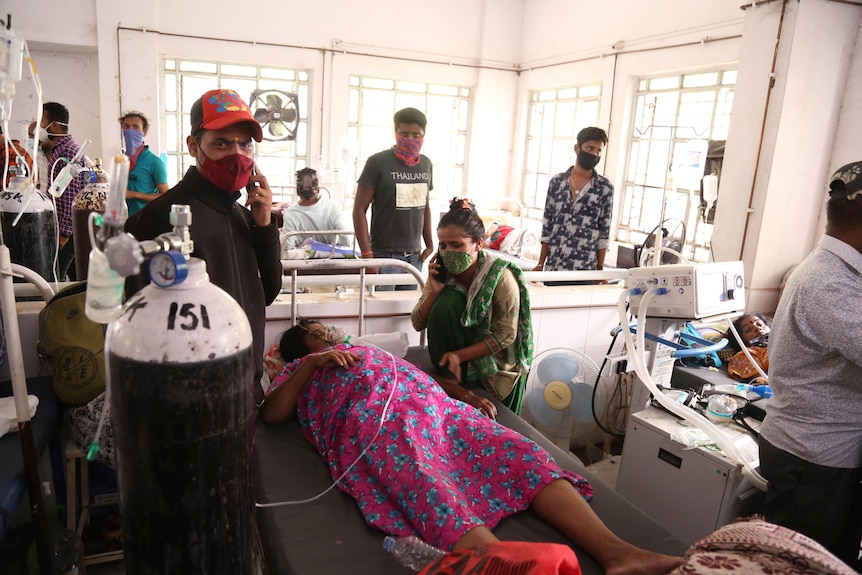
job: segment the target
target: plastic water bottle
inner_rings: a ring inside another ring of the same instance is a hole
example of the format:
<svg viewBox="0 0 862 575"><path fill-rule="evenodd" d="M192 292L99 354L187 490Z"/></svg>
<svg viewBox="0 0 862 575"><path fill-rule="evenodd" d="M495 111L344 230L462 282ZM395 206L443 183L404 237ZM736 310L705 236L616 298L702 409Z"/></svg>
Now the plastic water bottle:
<svg viewBox="0 0 862 575"><path fill-rule="evenodd" d="M388 536L384 540L384 549L390 552L396 561L400 564L417 572L433 561L438 559L446 554L443 550L437 548L426 543L419 538L411 535L411 536L397 538Z"/></svg>

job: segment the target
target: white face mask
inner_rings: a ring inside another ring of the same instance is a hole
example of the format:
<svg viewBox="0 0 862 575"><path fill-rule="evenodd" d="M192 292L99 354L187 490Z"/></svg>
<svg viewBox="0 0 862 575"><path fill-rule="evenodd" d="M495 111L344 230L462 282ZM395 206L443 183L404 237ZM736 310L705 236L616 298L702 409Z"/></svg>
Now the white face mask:
<svg viewBox="0 0 862 575"><path fill-rule="evenodd" d="M40 126L38 129L38 137L40 142L45 142L49 141L49 136L63 136L66 134L56 133L49 133L46 128ZM56 123L68 127L68 124L57 122L51 122Z"/></svg>

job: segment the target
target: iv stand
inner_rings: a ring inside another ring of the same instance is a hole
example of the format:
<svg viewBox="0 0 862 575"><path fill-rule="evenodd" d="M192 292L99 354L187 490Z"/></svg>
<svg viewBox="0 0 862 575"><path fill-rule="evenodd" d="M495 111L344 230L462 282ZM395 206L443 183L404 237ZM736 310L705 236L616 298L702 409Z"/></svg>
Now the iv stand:
<svg viewBox="0 0 862 575"><path fill-rule="evenodd" d="M38 468L38 459L29 411L26 380L13 281L13 272L10 251L3 238L0 229L0 307L2 311L4 335L6 344L20 439L28 492L32 516L36 525L36 545L40 571L43 575L50 573L50 560L47 537L45 529L46 521Z"/></svg>
<svg viewBox="0 0 862 575"><path fill-rule="evenodd" d="M704 129L699 132L693 126L663 125L655 125L651 124L642 129L634 127L639 136L643 136L652 129L669 129L670 133L668 143L668 150L667 157L669 166L671 161L673 150L673 146L678 130L685 129L689 129L694 133L696 138L700 139L708 131ZM659 223L654 241L652 266L656 266L660 265L661 253L661 249L664 238L663 236L664 232L662 226L665 220L666 197L667 193L668 169L665 170L662 197L661 213Z"/></svg>
<svg viewBox="0 0 862 575"><path fill-rule="evenodd" d="M38 458L29 410L27 387L13 279L14 270L9 249L0 230L0 308L3 318L3 329L7 350L12 387L31 513L36 526L35 541L40 575L51 575L51 561L44 506L38 468ZM8 57L3 61L4 75L0 87L3 93L2 121L5 126L8 122L15 83L20 80L22 57L26 54L35 83L38 102L41 108L41 88L34 64L23 40L18 41L11 29L11 14L8 14L0 29ZM5 190L5 180L0 187ZM39 176L30 174L35 180Z"/></svg>

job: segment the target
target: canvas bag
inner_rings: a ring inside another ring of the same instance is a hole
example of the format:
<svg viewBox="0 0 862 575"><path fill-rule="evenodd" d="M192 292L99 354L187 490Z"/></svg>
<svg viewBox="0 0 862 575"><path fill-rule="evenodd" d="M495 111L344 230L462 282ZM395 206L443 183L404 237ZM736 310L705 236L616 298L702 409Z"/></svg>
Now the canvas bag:
<svg viewBox="0 0 862 575"><path fill-rule="evenodd" d="M86 282L80 282L64 288L54 295L39 314L39 339L37 347L41 359L49 361L53 371L53 388L60 402L69 406L85 405L106 389L106 375L104 359L104 348L105 334L103 326L90 320L85 314Z"/></svg>

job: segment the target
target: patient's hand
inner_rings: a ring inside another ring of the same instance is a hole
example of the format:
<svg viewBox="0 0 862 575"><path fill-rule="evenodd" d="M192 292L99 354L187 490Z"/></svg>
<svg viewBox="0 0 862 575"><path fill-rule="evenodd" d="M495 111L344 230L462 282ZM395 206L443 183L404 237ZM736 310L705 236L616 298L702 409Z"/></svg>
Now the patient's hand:
<svg viewBox="0 0 862 575"><path fill-rule="evenodd" d="M360 357L355 353L344 350L333 349L322 353L316 354L313 357L316 367L330 368L339 367L349 368L354 366Z"/></svg>
<svg viewBox="0 0 862 575"><path fill-rule="evenodd" d="M493 402L486 398L472 392L468 391L463 400L466 403L480 410L485 415L491 419L496 419L497 412L496 407Z"/></svg>

